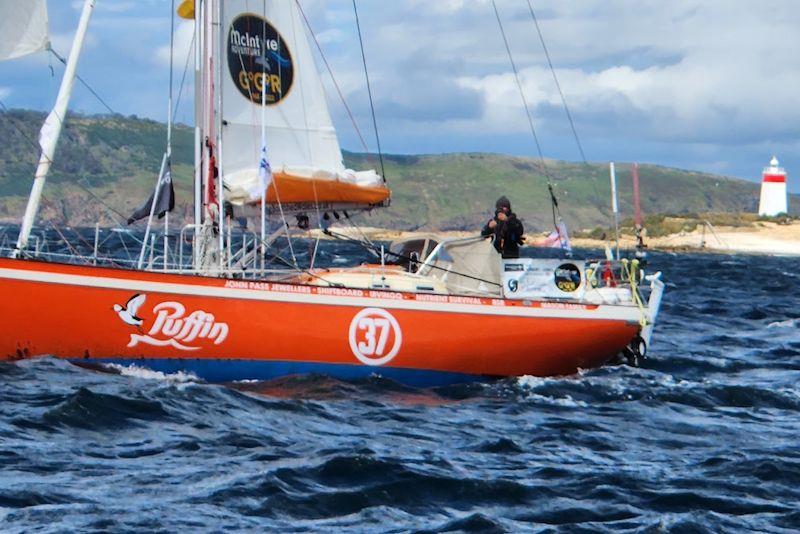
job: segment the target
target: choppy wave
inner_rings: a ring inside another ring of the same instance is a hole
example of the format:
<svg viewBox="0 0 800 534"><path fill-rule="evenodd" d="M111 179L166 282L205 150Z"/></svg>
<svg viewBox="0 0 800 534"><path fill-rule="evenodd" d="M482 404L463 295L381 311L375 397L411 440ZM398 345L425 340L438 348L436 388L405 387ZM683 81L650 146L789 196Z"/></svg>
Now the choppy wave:
<svg viewBox="0 0 800 534"><path fill-rule="evenodd" d="M186 374L166 375L139 368L82 369L48 357L0 366L0 524L8 531L329 531L388 532L655 531L686 532L751 531L792 532L800 528L800 341L797 328L800 306L791 282L792 259L654 255L652 263L671 282L651 353L642 368L609 367L560 378L528 377L423 390L406 387L376 376L349 384L313 374L272 381L213 385Z"/></svg>

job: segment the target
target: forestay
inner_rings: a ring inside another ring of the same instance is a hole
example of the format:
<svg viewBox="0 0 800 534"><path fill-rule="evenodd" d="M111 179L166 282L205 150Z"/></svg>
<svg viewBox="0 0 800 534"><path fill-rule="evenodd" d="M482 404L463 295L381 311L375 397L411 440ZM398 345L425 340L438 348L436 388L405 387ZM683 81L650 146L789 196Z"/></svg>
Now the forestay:
<svg viewBox="0 0 800 534"><path fill-rule="evenodd" d="M49 47L48 18L45 0L0 0L0 61L13 59L43 50Z"/></svg>
<svg viewBox="0 0 800 534"><path fill-rule="evenodd" d="M294 1L230 0L223 4L221 84L222 96L222 171L226 187L225 199L239 205L252 199L251 193L258 182L258 167L261 149L262 83L267 85L264 93L267 154L275 178L268 195L268 201L297 202L331 201L377 203L388 197L388 191L375 171L357 172L345 168L340 148L330 116L322 82L316 67L301 15Z"/></svg>

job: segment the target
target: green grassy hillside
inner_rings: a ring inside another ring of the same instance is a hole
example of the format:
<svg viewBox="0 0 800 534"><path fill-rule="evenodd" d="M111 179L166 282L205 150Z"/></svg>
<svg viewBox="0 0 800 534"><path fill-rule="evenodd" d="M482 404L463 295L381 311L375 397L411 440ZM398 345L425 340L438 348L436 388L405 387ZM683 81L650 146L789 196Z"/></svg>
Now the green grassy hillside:
<svg viewBox="0 0 800 534"><path fill-rule="evenodd" d="M495 199L503 193L511 199L515 209L530 229L549 229L551 217L546 180L533 159L490 154L447 154L415 156L385 156L386 176L393 191L392 206L361 219L364 224L404 229L455 230L477 228L491 213ZM70 114L56 154L54 169L48 182L42 218L73 225L115 224L145 199L153 185L165 144L165 125L154 121L122 116L83 116ZM647 213L682 213L755 211L758 199L758 184L742 180L651 165L640 165L643 210ZM0 116L0 220L16 223L22 215L38 156L36 141L45 114L39 112L16 110ZM587 165L556 161L545 162L561 205L561 213L573 229L608 225L610 188L606 163ZM178 207L176 218L186 218L190 212L193 131L179 125L174 132L173 164ZM630 164L617 164L617 171L622 217L632 215ZM378 168L375 156L345 153L346 164L354 169Z"/></svg>

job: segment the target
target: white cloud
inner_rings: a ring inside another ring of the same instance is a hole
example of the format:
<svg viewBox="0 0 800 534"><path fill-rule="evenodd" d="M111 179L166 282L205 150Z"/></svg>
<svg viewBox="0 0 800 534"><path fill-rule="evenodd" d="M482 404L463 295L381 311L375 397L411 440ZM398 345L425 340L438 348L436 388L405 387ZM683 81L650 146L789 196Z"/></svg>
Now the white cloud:
<svg viewBox="0 0 800 534"><path fill-rule="evenodd" d="M539 21L573 114L580 124L601 118L604 122L584 126L591 131L605 130L615 136L635 132L656 141L727 142L733 138L755 142L768 138L799 134L800 110L794 91L800 84L800 72L793 68L795 51L800 47L800 34L792 30L800 21L799 13L784 2L753 3L741 1L622 2L622 0L575 3L537 2ZM439 120L439 131L469 130L480 136L487 132L513 134L527 132L520 100L489 1L448 0L440 2L409 0L361 13L369 62L378 102L409 101L414 93L427 94L436 86L447 92L449 85L441 81L454 81L462 88L480 90L484 112L480 119L468 121ZM562 105L524 2L504 0L497 2L523 79L526 95L545 131L564 117L552 111ZM348 91L359 91L364 79L351 74L361 68L359 55L341 49L355 44L341 37L334 49L338 77L354 80ZM334 30L341 36L346 28L340 24Z"/></svg>
<svg viewBox="0 0 800 534"><path fill-rule="evenodd" d="M11 88L5 87L0 87L0 100L2 100L8 97L12 92Z"/></svg>
<svg viewBox="0 0 800 534"><path fill-rule="evenodd" d="M173 60L175 69L182 69L191 48L194 34L194 24L190 21L181 21L176 26L174 38L174 45ZM170 46L168 42L167 44L157 48L154 57L156 64L163 67L168 67L170 62Z"/></svg>
<svg viewBox="0 0 800 534"><path fill-rule="evenodd" d="M760 14L762 8L743 9L743 5L727 4L728 10L709 9L705 6L674 22L668 31L641 32L635 25L628 33L601 18L592 27L585 21L578 21L585 33L582 42L564 41L559 30L569 22L556 20L542 26L557 38L549 44L554 56L565 49L568 57L577 57L576 48L588 48L592 39L598 42L586 55L595 59L577 67L557 69L557 74L575 116L594 116L602 107L608 120L607 129L621 128L643 133L657 140L687 140L709 142L733 136L752 139L765 136L799 132L800 111L794 90L800 83L800 72L791 68L793 51L800 43L800 39L789 31L780 47L765 37L773 32L783 33L782 24ZM512 75L507 68L505 73L463 77L458 81L463 85L481 88L487 106L484 121L495 131L511 126L520 131L524 130L512 117L521 113L521 101ZM560 106L560 99L548 68L540 63L521 70L527 97L533 107ZM669 11L662 9L642 17L637 24L669 20ZM638 50L658 51L649 63L646 56L635 58ZM673 57L672 63L660 64L657 57ZM626 119L636 118L637 123L625 124ZM607 61L599 53L607 48ZM619 42L619 34L627 35L624 42ZM609 41L601 40L604 34L609 34ZM708 23L715 18L719 25ZM642 65L633 66L633 59Z"/></svg>

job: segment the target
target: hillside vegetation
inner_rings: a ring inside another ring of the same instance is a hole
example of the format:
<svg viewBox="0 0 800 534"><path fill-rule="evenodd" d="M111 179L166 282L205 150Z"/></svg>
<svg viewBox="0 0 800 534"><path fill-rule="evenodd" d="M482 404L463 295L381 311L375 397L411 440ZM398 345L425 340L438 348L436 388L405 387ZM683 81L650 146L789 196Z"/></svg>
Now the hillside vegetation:
<svg viewBox="0 0 800 534"><path fill-rule="evenodd" d="M386 176L393 191L391 206L360 219L366 225L402 229L457 230L477 228L491 215L496 197L506 194L530 230L546 230L553 225L546 180L535 159L489 154L471 153L411 156L385 155ZM69 115L56 155L54 168L45 191L42 219L69 225L116 225L149 195L163 154L166 134L164 124L134 117L110 116ZM648 214L719 213L754 212L758 201L758 183L652 165L640 165L642 208ZM0 221L17 222L23 212L38 157L36 139L45 114L33 111L15 110L0 116ZM573 229L609 226L610 188L606 163L584 164L556 161L546 161L564 218ZM192 192L193 131L185 126L177 126L174 133L173 168L177 198L176 219L187 219L191 211ZM617 164L617 173L622 217L632 215L631 165ZM378 168L376 156L345 152L345 164L354 169Z"/></svg>

